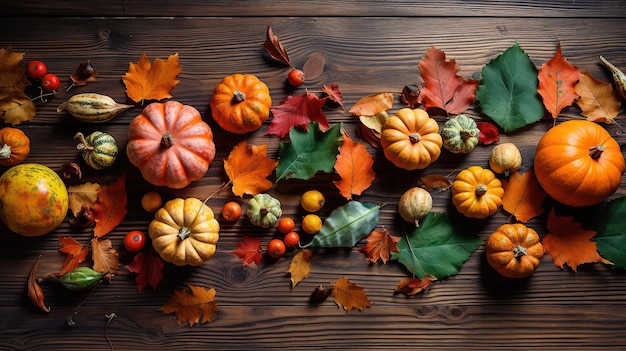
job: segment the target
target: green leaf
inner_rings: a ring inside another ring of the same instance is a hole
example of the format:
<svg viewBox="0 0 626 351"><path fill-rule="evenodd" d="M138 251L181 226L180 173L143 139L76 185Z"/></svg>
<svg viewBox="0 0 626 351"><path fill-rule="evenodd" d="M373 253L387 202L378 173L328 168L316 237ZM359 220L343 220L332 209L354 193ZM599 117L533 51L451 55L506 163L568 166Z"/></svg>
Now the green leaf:
<svg viewBox="0 0 626 351"><path fill-rule="evenodd" d="M294 127L290 130L289 135L290 142L281 142L279 154L279 160L276 169L276 183L282 179L294 178L306 180L311 179L319 170L328 173L333 172L334 166L341 142L341 125L335 125L325 132L321 131L317 122L310 122L308 126L307 130L298 129Z"/></svg>
<svg viewBox="0 0 626 351"><path fill-rule="evenodd" d="M419 227L415 227L412 232L408 233L397 244L399 252L392 252L392 259L396 259L415 275L421 279L425 278L428 273L440 280L456 274L462 265L481 244L482 240L478 236L459 234L445 213L430 212L421 222Z"/></svg>
<svg viewBox="0 0 626 351"><path fill-rule="evenodd" d="M363 203L356 201L351 201L344 205L339 207L333 211L328 218L326 218L321 229L313 238L311 242L302 247L353 247L364 237L370 233L377 226L380 210L380 206L376 204L367 202Z"/></svg>
<svg viewBox="0 0 626 351"><path fill-rule="evenodd" d="M622 197L611 201L602 213L597 217L591 228L596 231L596 235L592 238L597 244L597 249L601 256L610 261L620 268L626 268L626 221L623 220L626 216L626 197Z"/></svg>
<svg viewBox="0 0 626 351"><path fill-rule="evenodd" d="M507 132L510 132L541 119L544 114L544 107L537 91L538 85L537 70L527 55L516 42L513 46L484 66L482 70L482 77L477 89L476 98L480 103L480 107L483 112Z"/></svg>

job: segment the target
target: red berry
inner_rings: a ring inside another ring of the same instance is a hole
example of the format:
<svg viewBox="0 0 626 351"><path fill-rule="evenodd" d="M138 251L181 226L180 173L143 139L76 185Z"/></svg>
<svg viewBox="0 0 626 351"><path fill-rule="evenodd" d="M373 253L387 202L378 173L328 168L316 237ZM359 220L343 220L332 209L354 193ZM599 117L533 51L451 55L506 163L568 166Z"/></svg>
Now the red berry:
<svg viewBox="0 0 626 351"><path fill-rule="evenodd" d="M140 231L129 231L124 238L124 245L126 249L130 252L135 253L140 251L144 248L146 241L146 237L144 233Z"/></svg>
<svg viewBox="0 0 626 351"><path fill-rule="evenodd" d="M294 247L299 244L300 240L298 233L297 233L293 231L286 234L283 239L284 242L287 247Z"/></svg>
<svg viewBox="0 0 626 351"><path fill-rule="evenodd" d="M284 242L280 239L273 239L269 242L267 251L270 256L274 258L278 258L285 254L286 250L286 247Z"/></svg>
<svg viewBox="0 0 626 351"><path fill-rule="evenodd" d="M60 84L60 81L56 74L50 73L46 73L43 77L40 84L43 89L47 91L53 91L59 88Z"/></svg>
<svg viewBox="0 0 626 351"><path fill-rule="evenodd" d="M289 217L283 217L279 220L278 225L278 229L280 233L286 234L294 230L295 224L293 219Z"/></svg>
<svg viewBox="0 0 626 351"><path fill-rule="evenodd" d="M293 68L288 74L288 81L293 87L301 85L304 81L305 80L303 71Z"/></svg>
<svg viewBox="0 0 626 351"><path fill-rule="evenodd" d="M26 70L27 75L31 78L34 79L39 79L43 77L47 72L47 66L41 61L37 60L33 60L28 63Z"/></svg>

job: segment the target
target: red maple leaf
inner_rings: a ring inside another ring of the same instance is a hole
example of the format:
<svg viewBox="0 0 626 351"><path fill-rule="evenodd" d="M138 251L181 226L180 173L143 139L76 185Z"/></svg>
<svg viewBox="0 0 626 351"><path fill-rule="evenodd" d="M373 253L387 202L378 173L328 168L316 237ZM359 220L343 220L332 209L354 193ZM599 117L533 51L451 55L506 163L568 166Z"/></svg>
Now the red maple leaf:
<svg viewBox="0 0 626 351"><path fill-rule="evenodd" d="M130 272L137 273L135 280L137 282L139 293L150 284L155 291L158 284L163 281L163 271L164 263L154 250L150 250L149 254L145 251L139 253L134 257L133 262L125 266Z"/></svg>
<svg viewBox="0 0 626 351"><path fill-rule="evenodd" d="M237 249L233 253L243 260L243 267L244 267L254 262L257 265L259 265L262 259L262 252L260 238L256 237L252 237L244 235L242 241L237 244Z"/></svg>
<svg viewBox="0 0 626 351"><path fill-rule="evenodd" d="M322 131L329 129L327 118L322 111L323 105L328 97L320 98L313 94L308 92L299 96L289 96L277 106L271 108L273 116L270 125L266 134L270 134L277 135L282 138L287 135L292 127L302 128L306 130L309 122L318 122Z"/></svg>
<svg viewBox="0 0 626 351"><path fill-rule="evenodd" d="M344 107L342 99L342 92L339 87L337 83L333 83L329 86L330 85L324 85L323 88L323 92L327 94L329 99L336 102L337 103L343 108Z"/></svg>

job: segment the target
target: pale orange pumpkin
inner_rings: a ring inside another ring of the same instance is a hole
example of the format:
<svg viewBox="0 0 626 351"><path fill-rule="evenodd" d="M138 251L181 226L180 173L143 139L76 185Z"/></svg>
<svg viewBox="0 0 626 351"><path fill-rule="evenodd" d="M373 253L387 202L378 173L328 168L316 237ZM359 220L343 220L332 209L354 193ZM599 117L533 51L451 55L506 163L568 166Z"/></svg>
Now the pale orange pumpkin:
<svg viewBox="0 0 626 351"><path fill-rule="evenodd" d="M7 127L0 129L0 166L14 166L24 161L30 153L30 140L26 134L21 129L10 127Z"/></svg>
<svg viewBox="0 0 626 351"><path fill-rule="evenodd" d="M538 181L547 194L560 203L571 206L582 206L593 205L603 201L619 188L625 168L625 162L620 147L607 131L596 123L584 120L572 120L561 123L547 131L540 140L537 147L534 160L534 170Z"/></svg>
<svg viewBox="0 0 626 351"><path fill-rule="evenodd" d="M130 163L139 168L144 178L153 185L164 186L176 189L183 188L193 181L200 179L204 176L215 156L215 148L212 131L208 124L203 121L199 112L194 107L182 104L176 101L168 101L164 103L155 102L145 107L141 114L132 121L129 127L129 139L126 150Z"/></svg>

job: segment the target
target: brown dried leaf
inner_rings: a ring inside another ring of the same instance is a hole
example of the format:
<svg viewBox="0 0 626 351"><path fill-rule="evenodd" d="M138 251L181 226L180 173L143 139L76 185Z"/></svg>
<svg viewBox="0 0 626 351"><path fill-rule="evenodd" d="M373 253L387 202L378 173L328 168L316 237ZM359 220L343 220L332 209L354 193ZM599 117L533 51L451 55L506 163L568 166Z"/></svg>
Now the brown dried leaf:
<svg viewBox="0 0 626 351"><path fill-rule="evenodd" d="M389 261L392 252L399 252L396 243L400 241L399 237L389 235L388 231L384 228L381 230L373 230L368 236L363 239L367 241L367 244L358 251L366 255L366 259L375 264L379 259L385 264Z"/></svg>
<svg viewBox="0 0 626 351"><path fill-rule="evenodd" d="M96 237L91 240L93 253L92 252L92 257L94 264L93 269L98 272L108 274L118 274L120 265L118 252L112 247L112 243L110 239L103 239Z"/></svg>
<svg viewBox="0 0 626 351"><path fill-rule="evenodd" d="M273 32L271 26L267 25L267 33L266 40L264 44L264 47L268 54L275 60L284 64L288 66L293 67L291 63L286 50L278 38Z"/></svg>
<svg viewBox="0 0 626 351"><path fill-rule="evenodd" d="M176 314L179 326L186 320L190 327L198 323L203 324L211 321L215 312L219 310L218 306L214 301L216 294L215 288L207 289L189 284L186 289L174 290L174 294L167 303L159 309L167 314L174 313Z"/></svg>
<svg viewBox="0 0 626 351"><path fill-rule="evenodd" d="M396 288L396 293L401 293L409 296L414 295L421 292L429 287L433 281L437 280L436 278L430 275L428 275L422 279L418 278L407 278L400 281Z"/></svg>
<svg viewBox="0 0 626 351"><path fill-rule="evenodd" d="M430 191L436 189L440 191L447 191L451 187L452 183L447 177L439 175L427 175L420 178L417 185L423 186L426 190Z"/></svg>
<svg viewBox="0 0 626 351"><path fill-rule="evenodd" d="M393 106L394 96L392 93L378 93L376 94L372 94L365 97L356 102L348 112L355 116L373 116L390 109Z"/></svg>
<svg viewBox="0 0 626 351"><path fill-rule="evenodd" d="M83 204L90 208L93 208L93 205L98 198L98 193L100 189L100 184L88 182L83 184L68 186L69 202L69 207L72 213L76 216L80 213Z"/></svg>
<svg viewBox="0 0 626 351"><path fill-rule="evenodd" d="M288 272L291 276L292 288L294 287L301 281L309 276L311 271L310 264L310 259L312 256L312 250L305 249L296 253L292 259L289 267Z"/></svg>
<svg viewBox="0 0 626 351"><path fill-rule="evenodd" d="M44 295L42 290L36 278L36 274L40 260L40 256L39 255L30 272L28 279L28 295L31 302L45 312L50 312L50 308L45 305L44 300Z"/></svg>
<svg viewBox="0 0 626 351"><path fill-rule="evenodd" d="M364 288L352 283L346 278L340 278L333 284L333 288L331 293L337 305L343 308L347 311L350 311L355 308L361 310L368 307L372 304L364 290Z"/></svg>

